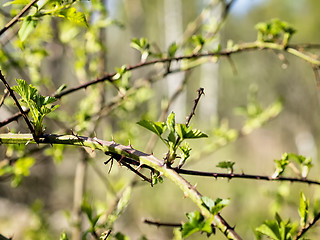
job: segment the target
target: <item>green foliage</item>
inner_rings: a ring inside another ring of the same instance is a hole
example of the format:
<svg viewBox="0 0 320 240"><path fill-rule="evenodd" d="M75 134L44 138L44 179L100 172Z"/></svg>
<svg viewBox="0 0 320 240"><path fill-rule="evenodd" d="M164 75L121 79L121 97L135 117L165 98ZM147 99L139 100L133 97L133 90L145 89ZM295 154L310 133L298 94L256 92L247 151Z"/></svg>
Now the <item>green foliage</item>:
<svg viewBox="0 0 320 240"><path fill-rule="evenodd" d="M190 126L186 126L186 124L176 124L175 119L175 114L172 112L168 117L166 122L155 122L148 120L142 120L138 122L139 125L145 128L154 133L161 139L163 143L165 143L169 150L167 158L167 163L172 164L176 158L176 152L179 148L182 152L182 160L179 165L181 167L182 165L190 155L191 148L186 145L180 147L182 143L185 139L192 139L208 137L205 133L201 132L200 130L194 129ZM166 138L163 138L162 135L167 129L169 132Z"/></svg>
<svg viewBox="0 0 320 240"><path fill-rule="evenodd" d="M22 25L18 33L20 38L21 42L24 42L28 37L34 30L35 29L38 22L39 21L35 18L31 16L27 16L23 21Z"/></svg>
<svg viewBox="0 0 320 240"><path fill-rule="evenodd" d="M61 234L59 239L62 240L68 240L69 239L66 233L64 232L62 233Z"/></svg>
<svg viewBox="0 0 320 240"><path fill-rule="evenodd" d="M43 120L45 116L59 107L59 105L51 105L50 107L46 106L56 101L56 98L48 96L46 97L42 96L37 92L39 91L30 84L29 86L25 81L21 79L17 79L18 86L13 86L12 89L18 93L21 97L21 101L27 105L30 109L31 114L33 119L32 123L33 123L36 136L41 136L43 133L44 129L43 124Z"/></svg>
<svg viewBox="0 0 320 240"><path fill-rule="evenodd" d="M29 240L39 240L44 239L53 240L54 238L49 226L48 217L45 212L43 201L37 200L32 204L31 209L31 217L29 221L34 223L31 226L25 230L24 239Z"/></svg>
<svg viewBox="0 0 320 240"><path fill-rule="evenodd" d="M285 46L287 45L289 41L292 36L296 31L291 25L284 21L282 21L278 19L272 19L271 21L267 22L261 22L256 25L256 29L258 30L258 41L267 42L279 42L279 41Z"/></svg>
<svg viewBox="0 0 320 240"><path fill-rule="evenodd" d="M183 239L184 238L188 237L191 235L197 232L204 232L206 233L208 237L213 233L214 233L213 226L211 225L212 219L205 219L201 213L197 211L195 212L187 213L186 215L188 219L188 222L184 223L182 226L182 230L181 230Z"/></svg>
<svg viewBox="0 0 320 240"><path fill-rule="evenodd" d="M215 215L220 212L223 208L229 204L230 200L228 199L223 199L217 198L216 200L212 200L211 198L205 196L201 198L202 202L202 205L208 209L212 214L213 215Z"/></svg>
<svg viewBox="0 0 320 240"><path fill-rule="evenodd" d="M175 42L171 44L168 49L168 57L174 57L178 49L178 47L177 42L176 44Z"/></svg>
<svg viewBox="0 0 320 240"><path fill-rule="evenodd" d="M299 209L300 223L301 227L305 227L307 223L309 211L309 200L305 197L304 193L301 192L300 195L300 204Z"/></svg>
<svg viewBox="0 0 320 240"><path fill-rule="evenodd" d="M274 178L276 178L282 175L289 164L289 163L296 164L300 167L300 175L302 178L306 178L312 165L312 160L311 158L307 158L303 156L295 154L296 153L284 153L281 158L282 159L278 159L274 160L276 169L275 170L274 174L271 176Z"/></svg>
<svg viewBox="0 0 320 240"><path fill-rule="evenodd" d="M266 220L264 224L255 229L257 230L255 231L261 232L260 233L269 237L274 240L293 240L292 236L295 234L297 226L294 224L290 222L290 220L283 221L278 213L276 213L275 218L275 220Z"/></svg>
<svg viewBox="0 0 320 240"><path fill-rule="evenodd" d="M257 93L258 89L255 85L251 85L250 90L248 96L248 101L247 106L241 107L236 108L235 110L239 115L243 115L247 118L245 124L242 129L242 133L244 134L248 134L252 132L253 130L258 128L262 126L271 119L274 118L279 115L282 110L282 105L283 107L282 101L279 99L265 108L263 108L259 102L257 100Z"/></svg>
<svg viewBox="0 0 320 240"><path fill-rule="evenodd" d="M131 42L130 46L135 49L138 50L141 54L141 62L145 62L150 54L150 45L149 41L145 38L141 38L139 39L135 38L131 40Z"/></svg>
<svg viewBox="0 0 320 240"><path fill-rule="evenodd" d="M221 161L223 162L219 162L216 166L220 168L227 169L229 173L233 173L233 167L235 163L236 162L226 161Z"/></svg>
<svg viewBox="0 0 320 240"><path fill-rule="evenodd" d="M35 29L39 20L45 16L55 16L64 18L75 24L83 26L88 27L88 23L84 14L84 13L77 11L72 5L78 1L70 0L65 1L55 0L50 0L48 1L42 1L37 4L33 5L36 6L35 11L32 12L23 19L23 22L19 31L19 37L21 42L25 42L25 41ZM15 0L10 2L5 3L4 6L15 5L17 4L22 5L26 5L31 1L21 0Z"/></svg>

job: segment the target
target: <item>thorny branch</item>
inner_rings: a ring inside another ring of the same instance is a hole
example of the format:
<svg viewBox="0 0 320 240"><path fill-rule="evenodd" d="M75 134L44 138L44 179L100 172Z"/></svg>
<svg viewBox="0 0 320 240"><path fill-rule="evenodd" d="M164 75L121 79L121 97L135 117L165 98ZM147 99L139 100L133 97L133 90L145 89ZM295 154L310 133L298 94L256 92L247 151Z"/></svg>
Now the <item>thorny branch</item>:
<svg viewBox="0 0 320 240"><path fill-rule="evenodd" d="M142 152L132 148L131 146L126 146L118 144L113 141L107 141L94 138L70 135L61 135L45 134L38 139L38 144L58 144L71 145L90 148L100 150L109 155L120 157L123 161L127 159L131 162L127 164L135 163L133 165L139 164L138 166L144 166L160 172L178 186L184 194L190 198L201 210L202 214L207 218L213 218L214 225L229 239L235 239L240 240L241 238L236 232L233 227L231 227L219 213L213 216L209 210L203 206L202 195L197 191L198 190L182 177L173 169L167 167L163 160L158 159L153 155ZM28 142L29 144L36 143L32 135L30 134L0 134L0 144L25 144Z"/></svg>
<svg viewBox="0 0 320 240"><path fill-rule="evenodd" d="M151 225L154 225L158 227L181 227L182 225L183 224L175 223L170 223L155 221L147 219L144 219L143 222L144 223Z"/></svg>
<svg viewBox="0 0 320 240"><path fill-rule="evenodd" d="M320 67L320 60L316 59L301 51L297 44L293 45L288 45L285 49L281 44L265 42L256 41L254 42L235 45L229 49L221 51L216 51L204 53L200 53L182 56L167 58L157 59L139 63L135 65L129 66L125 69L128 71L131 71L159 63L164 63L174 61L190 60L199 58L208 57L230 57L230 55L243 52L257 50L274 50L283 51L300 58L308 62L314 67ZM70 94L81 89L85 89L90 86L102 82L107 81L112 82L116 81L113 77L117 74L115 71L114 73L110 73L100 78L95 79L75 87L74 87L53 95L56 98L61 98L66 95ZM18 113L10 118L4 121L0 122L0 127L2 127L9 123L18 119L23 113ZM23 112L27 112L27 110Z"/></svg>
<svg viewBox="0 0 320 240"><path fill-rule="evenodd" d="M304 178L281 177L274 178L269 176L259 175L253 175L247 174L241 173L243 174L229 173L225 173L207 172L199 171L174 168L175 171L180 174L190 175L197 176L202 176L218 178L224 178L231 179L235 178L248 179L256 180L275 181L281 181L298 182L302 183L320 185L320 181L311 180Z"/></svg>
<svg viewBox="0 0 320 240"><path fill-rule="evenodd" d="M199 101L202 95L204 95L204 88L200 88L197 90L198 94L197 98L194 100L194 104L192 110L189 115L186 119L186 126L188 127L190 123L191 119L195 114L195 111Z"/></svg>

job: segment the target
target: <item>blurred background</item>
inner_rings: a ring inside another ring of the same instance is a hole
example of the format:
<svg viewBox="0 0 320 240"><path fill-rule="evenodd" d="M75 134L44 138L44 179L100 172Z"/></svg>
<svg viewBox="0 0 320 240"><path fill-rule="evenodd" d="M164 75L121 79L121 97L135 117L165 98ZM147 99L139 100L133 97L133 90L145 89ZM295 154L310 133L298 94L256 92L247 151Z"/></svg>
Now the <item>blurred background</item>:
<svg viewBox="0 0 320 240"><path fill-rule="evenodd" d="M171 111L175 112L177 121L183 123L192 108L197 89L204 88L205 94L201 99L192 122L193 126L207 133L210 138L189 141L192 148L191 157L185 168L213 172L227 172L215 166L222 161L235 161L234 172L271 176L274 171L274 159L280 159L284 152L301 154L312 159L313 166L309 179L318 179L318 145L320 135L319 114L319 94L314 73L310 64L294 56L269 50L255 51L233 54L228 58L211 59L192 69L181 71L182 63L173 62L171 68L181 70L167 75L163 64L140 68L123 77L116 86L107 82L65 96L59 100L59 109L46 120L46 132L51 133L74 133L109 140L113 137L116 142L127 145L130 141L134 148L154 154L159 158L163 158L167 151L163 144L152 139L152 134L135 123L141 119L164 120ZM319 14L320 2L315 0L301 1L254 0L215 1L181 0L106 0L100 1L79 1L78 8L88 16L89 28L75 26L64 19L47 17L43 18L27 41L22 44L17 37L20 23L0 38L2 48L0 65L11 85L15 85L14 78L21 78L36 86L42 95L51 95L64 83L70 88L113 72L124 65L130 66L141 62L141 53L129 46L133 38L147 38L154 54L165 52L174 41L179 45L176 55L190 54L194 49L191 35L201 35L207 39L204 51L227 48L229 39L236 43L254 42L257 38L256 23L278 18L291 24L297 30L290 43L318 43L320 22ZM83 184L83 196L96 206L99 212L111 207L119 193L135 179L139 182L132 187L131 198L127 207L114 225L114 232L120 231L135 240L144 235L149 239L170 239L174 236L171 228L159 228L142 223L142 219L146 218L166 222L179 222L186 221L185 213L197 210L190 200L183 197L183 193L167 180L152 187L136 178L133 173L115 163L108 175L109 166L102 164L108 159L102 154L82 151L72 147L40 147L44 150L36 151L29 156L37 160L30 170L30 175L23 178L21 183L10 175L0 176L0 233L18 239L57 239L62 230L72 235L74 218L76 178L82 170ZM202 194L214 198L230 198L231 204L223 210L222 214L244 239L254 239L254 229L278 212L283 218L298 221L299 193L303 191L313 204L320 194L318 187L304 184L269 182L239 179L220 179L185 176ZM240 133L246 119L237 110L253 101L265 109L280 98L284 108L280 114L249 134ZM20 157L37 146L21 147L1 146L1 159ZM10 20L10 16L22 8L18 5L0 7L0 27ZM29 132L21 118L1 128L1 133L12 132ZM0 110L0 121L4 121L18 111L8 97ZM217 130L221 125L236 132L228 139L224 139ZM80 216L84 230L89 225L84 216ZM313 240L319 233L316 227L309 236ZM204 239L205 235L195 234L190 239ZM218 232L215 239L224 239L223 235ZM316 57L318 51L312 50ZM295 175L289 171L288 176Z"/></svg>

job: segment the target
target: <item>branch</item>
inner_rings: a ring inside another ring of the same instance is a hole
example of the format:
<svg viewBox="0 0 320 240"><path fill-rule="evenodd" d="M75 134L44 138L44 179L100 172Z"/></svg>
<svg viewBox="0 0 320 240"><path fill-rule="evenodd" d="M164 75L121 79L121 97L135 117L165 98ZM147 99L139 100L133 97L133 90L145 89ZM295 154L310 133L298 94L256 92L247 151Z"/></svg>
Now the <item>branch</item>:
<svg viewBox="0 0 320 240"><path fill-rule="evenodd" d="M301 229L298 233L294 239L294 240L298 240L299 239L310 229L311 229L311 228L320 218L320 211L309 224Z"/></svg>
<svg viewBox="0 0 320 240"><path fill-rule="evenodd" d="M297 182L311 184L320 185L319 181L304 179L306 178L301 178L281 177L273 178L269 176L257 175L244 174L244 173L240 174L230 173L224 173L206 172L190 170L175 168L174 169L177 173L182 174L198 176L202 176L218 178L226 178L231 179L235 178L250 179L256 180L275 181L284 181Z"/></svg>
<svg viewBox="0 0 320 240"><path fill-rule="evenodd" d="M39 0L34 0L32 1L28 4L13 18L12 19L5 27L0 30L0 36L15 24L19 19L19 18L25 14L33 4L34 4Z"/></svg>
<svg viewBox="0 0 320 240"><path fill-rule="evenodd" d="M23 117L31 133L35 136L35 132L33 127L26 114L23 110L19 102L15 96L13 91L5 79L0 69L0 78L9 92L11 96L19 110Z"/></svg>
<svg viewBox="0 0 320 240"><path fill-rule="evenodd" d="M151 225L156 225L158 227L182 227L182 224L176 223L167 223L155 221L146 219L144 219L143 222L144 223Z"/></svg>
<svg viewBox="0 0 320 240"><path fill-rule="evenodd" d="M234 45L232 48L226 49L222 51L215 51L213 52L193 54L184 56L180 56L169 58L157 59L139 63L135 65L129 66L126 69L130 71L158 63L164 63L168 62L177 61L187 60L205 57L228 57L233 54L249 51L258 50L274 50L283 51L302 59L309 63L314 67L320 67L320 61L298 50L293 46L289 45L285 48L281 44L266 42L255 41L255 42ZM79 90L84 89L92 85L102 82L107 81L112 82L117 81L112 78L118 73L114 72L106 75L100 78L93 80L72 88L66 90L52 96L59 98L72 93ZM4 126L9 123L16 120L22 114L20 113L0 123L0 127Z"/></svg>
<svg viewBox="0 0 320 240"><path fill-rule="evenodd" d="M190 123L191 119L195 114L195 111L199 101L202 95L204 95L204 88L199 88L197 91L198 95L196 99L194 100L194 104L192 110L189 115L186 119L186 126L188 127Z"/></svg>
<svg viewBox="0 0 320 240"><path fill-rule="evenodd" d="M31 134L0 134L0 144L29 144L33 143L42 144L59 144L79 146L84 147L88 147L92 149L96 149L108 154L112 153L116 155L120 155L139 162L139 166L146 166L159 172L164 176L165 176L178 186L184 194L184 196L189 197L200 209L202 214L207 218L213 218L213 224L229 239L233 239L240 240L241 238L235 231L233 227L231 227L219 213L217 215L213 216L207 208L203 206L202 195L196 190L197 189L179 175L174 169L168 167L163 160L158 159L153 155L142 152L134 149L130 146L126 146L118 144L113 141L107 141L94 138L70 135L61 135L45 134L35 141Z"/></svg>

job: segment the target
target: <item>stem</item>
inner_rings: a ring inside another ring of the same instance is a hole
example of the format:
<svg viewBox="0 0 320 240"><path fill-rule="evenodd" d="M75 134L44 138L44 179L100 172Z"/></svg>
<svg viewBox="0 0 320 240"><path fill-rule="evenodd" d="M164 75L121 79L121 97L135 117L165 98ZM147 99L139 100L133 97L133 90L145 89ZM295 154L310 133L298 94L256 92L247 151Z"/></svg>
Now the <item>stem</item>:
<svg viewBox="0 0 320 240"><path fill-rule="evenodd" d="M74 184L74 189L73 210L73 225L72 238L73 240L77 240L81 239L82 229L82 221L83 223L81 207L83 199L85 188L86 171L87 167L88 155L84 150L82 153L82 158L81 160L77 162L75 175Z"/></svg>
<svg viewBox="0 0 320 240"><path fill-rule="evenodd" d="M256 180L275 181L282 181L297 182L311 184L320 185L320 181L310 180L303 178L280 177L274 178L269 176L257 175L246 174L242 173L243 174L229 173L224 173L206 172L190 170L175 168L175 171L180 174L190 175L197 176L202 176L218 178L224 178L231 179L235 178L250 179Z"/></svg>
<svg viewBox="0 0 320 240"><path fill-rule="evenodd" d="M163 160L158 159L153 155L147 154L134 149L130 146L126 146L118 144L113 141L107 141L94 138L70 135L60 135L46 134L36 140L38 144L60 144L80 146L100 150L107 154L112 155L112 154L119 155L138 161L141 166L144 165L156 170L168 178L181 189L185 196L190 198L200 209L203 215L208 218L213 218L213 224L229 239L233 239L240 240L241 238L227 222L223 218L220 214L213 216L207 208L202 205L201 195L194 186L193 186L177 173L175 169L168 167ZM21 144L36 143L31 134L0 134L0 144Z"/></svg>
<svg viewBox="0 0 320 240"><path fill-rule="evenodd" d="M4 84L8 91L9 91L10 95L14 101L19 110L23 117L31 133L35 136L35 131L25 112L23 110L19 102L15 96L13 91L5 79L0 69L0 78L1 80Z"/></svg>
<svg viewBox="0 0 320 240"><path fill-rule="evenodd" d="M127 71L135 70L144 67L158 63L162 63L192 59L206 57L230 57L230 55L242 52L250 51L255 50L265 50L269 49L276 50L289 53L295 56L304 60L313 65L313 67L320 67L320 61L296 49L294 45L288 45L287 49L280 44L256 41L254 42L234 45L234 46L228 49L221 51L217 51L206 53L186 55L187 56L182 56L152 60L141 63L127 67ZM66 90L54 95L54 97L59 98L79 90L87 88L89 86L102 82L106 81L113 82L113 77L118 73L114 72L106 75L100 78L93 80L72 88ZM4 121L0 122L0 127L2 127L9 123L18 119L22 115L23 114L19 113ZM30 110L26 110L26 112Z"/></svg>
<svg viewBox="0 0 320 240"><path fill-rule="evenodd" d="M19 18L25 14L33 4L34 4L39 0L33 0L22 9L19 14L18 14L13 18L12 19L5 27L0 30L0 36L15 24L19 19Z"/></svg>

